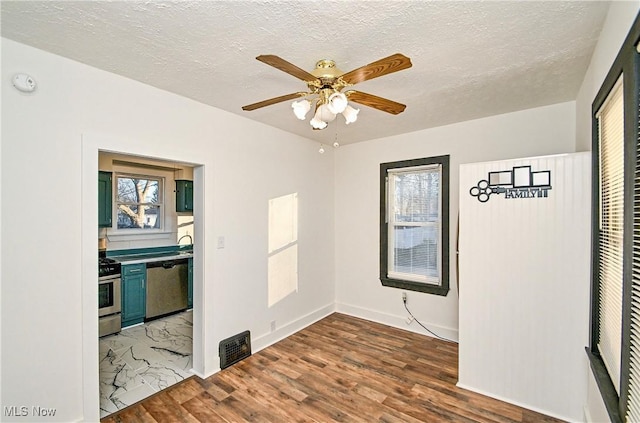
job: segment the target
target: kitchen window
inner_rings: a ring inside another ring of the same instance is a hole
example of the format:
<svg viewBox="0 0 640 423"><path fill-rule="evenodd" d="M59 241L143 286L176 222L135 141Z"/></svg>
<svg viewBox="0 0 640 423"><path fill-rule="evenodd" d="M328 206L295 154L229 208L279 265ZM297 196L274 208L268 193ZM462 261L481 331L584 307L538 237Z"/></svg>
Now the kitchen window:
<svg viewBox="0 0 640 423"><path fill-rule="evenodd" d="M163 192L164 178L159 177L127 174L116 174L116 185L115 200L117 216L117 230L161 230L162 226L164 210L163 203Z"/></svg>
<svg viewBox="0 0 640 423"><path fill-rule="evenodd" d="M449 261L448 257L449 245L449 155L380 164L380 278L382 285L392 287L446 296L449 290Z"/></svg>

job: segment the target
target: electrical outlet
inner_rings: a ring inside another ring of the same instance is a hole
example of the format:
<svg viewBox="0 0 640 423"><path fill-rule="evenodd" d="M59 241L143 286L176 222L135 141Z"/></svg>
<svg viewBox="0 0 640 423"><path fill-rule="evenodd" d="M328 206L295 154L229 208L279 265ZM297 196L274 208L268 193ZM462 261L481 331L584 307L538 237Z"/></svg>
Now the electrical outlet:
<svg viewBox="0 0 640 423"><path fill-rule="evenodd" d="M407 301L407 296L406 292L402 292L402 299L405 304Z"/></svg>
<svg viewBox="0 0 640 423"><path fill-rule="evenodd" d="M274 319L272 322L271 320L270 327L270 331L273 332L276 330L276 322Z"/></svg>
<svg viewBox="0 0 640 423"><path fill-rule="evenodd" d="M408 316L410 317L407 317L406 322L407 325L409 325L413 322L414 318L412 316Z"/></svg>

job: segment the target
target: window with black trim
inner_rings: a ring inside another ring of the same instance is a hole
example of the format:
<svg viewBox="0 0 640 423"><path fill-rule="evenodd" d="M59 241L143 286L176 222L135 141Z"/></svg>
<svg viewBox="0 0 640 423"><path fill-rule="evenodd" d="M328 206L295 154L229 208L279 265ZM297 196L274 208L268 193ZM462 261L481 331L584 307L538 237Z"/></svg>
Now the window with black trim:
<svg viewBox="0 0 640 423"><path fill-rule="evenodd" d="M640 55L637 50L640 37L640 16L637 16L633 26L592 105L593 118L592 133L593 172L592 241L592 292L590 345L587 350L592 370L612 422L640 422L640 232L633 228L640 228Z"/></svg>
<svg viewBox="0 0 640 423"><path fill-rule="evenodd" d="M392 287L446 296L449 290L449 155L385 163L380 164L380 278L382 285Z"/></svg>

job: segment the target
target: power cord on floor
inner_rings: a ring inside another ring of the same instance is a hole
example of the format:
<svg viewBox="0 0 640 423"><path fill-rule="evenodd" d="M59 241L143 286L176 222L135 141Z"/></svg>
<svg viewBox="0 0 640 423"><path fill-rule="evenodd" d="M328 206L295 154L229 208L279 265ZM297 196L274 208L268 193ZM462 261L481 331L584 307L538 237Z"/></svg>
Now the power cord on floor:
<svg viewBox="0 0 640 423"><path fill-rule="evenodd" d="M437 338L444 341L454 343L458 343L458 342L438 335L429 329L424 325L413 315L409 309L408 309L406 296L403 296L403 303L406 310L409 314L413 320L414 320L423 328L432 335Z"/></svg>

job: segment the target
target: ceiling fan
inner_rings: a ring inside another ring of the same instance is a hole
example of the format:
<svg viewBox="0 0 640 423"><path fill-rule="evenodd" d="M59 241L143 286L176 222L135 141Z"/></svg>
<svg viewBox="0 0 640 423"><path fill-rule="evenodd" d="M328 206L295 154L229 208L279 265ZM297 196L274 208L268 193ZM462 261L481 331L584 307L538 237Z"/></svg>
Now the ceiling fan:
<svg viewBox="0 0 640 423"><path fill-rule="evenodd" d="M315 110L314 116L310 121L311 126L317 130L323 129L339 114L343 115L347 124L356 121L359 110L348 105L349 101L374 108L395 115L405 111L406 105L397 102L370 94L348 89L355 84L412 67L411 59L398 53L345 73L337 68L333 60L321 60L316 63L316 67L313 71L308 72L275 55L259 55L256 59L291 75L307 83L308 91L288 94L241 107L245 112L297 98L304 98L304 100L293 102L292 107L296 116L303 121L314 102Z"/></svg>

